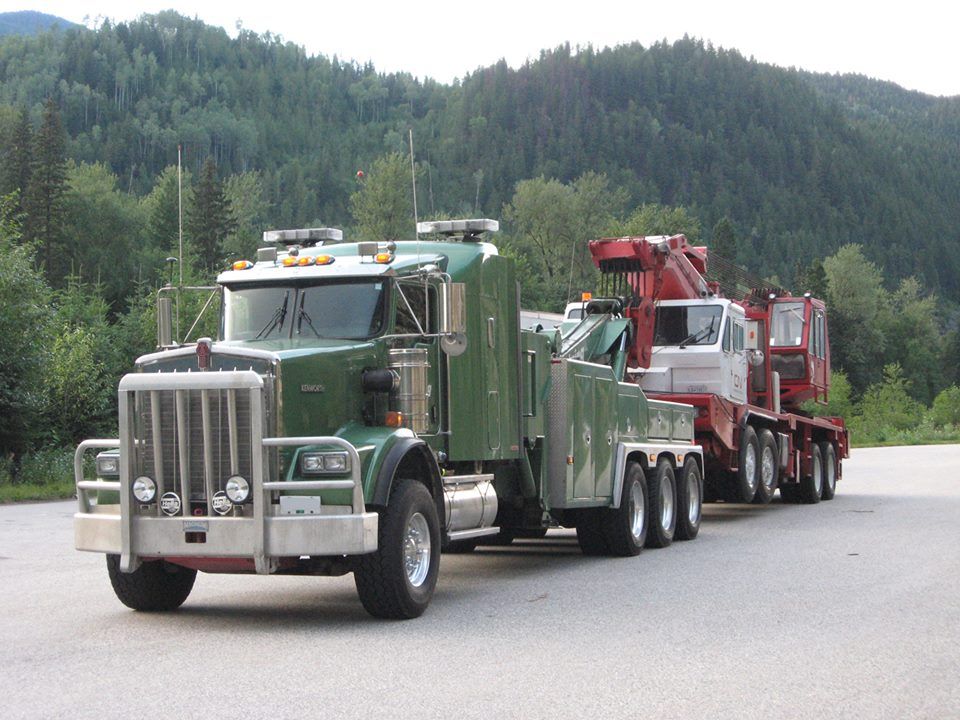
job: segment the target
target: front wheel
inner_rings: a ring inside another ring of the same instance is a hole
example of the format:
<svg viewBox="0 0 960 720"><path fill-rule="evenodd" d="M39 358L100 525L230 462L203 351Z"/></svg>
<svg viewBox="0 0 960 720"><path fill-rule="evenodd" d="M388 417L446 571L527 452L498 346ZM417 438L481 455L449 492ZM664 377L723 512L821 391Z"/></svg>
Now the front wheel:
<svg viewBox="0 0 960 720"><path fill-rule="evenodd" d="M375 617L394 619L407 619L420 616L426 609L432 597L439 573L440 545L440 528L435 504L426 487L416 480L404 479L392 490L387 507L379 513L378 548L376 552L360 556L354 573L357 590L364 608Z"/></svg>
<svg viewBox="0 0 960 720"><path fill-rule="evenodd" d="M120 601L129 608L139 611L171 611L183 604L192 590L197 575L197 571L160 560L143 562L137 570L132 573L122 573L119 567L120 557L115 554L107 554L106 559L108 572L114 592Z"/></svg>
<svg viewBox="0 0 960 720"><path fill-rule="evenodd" d="M684 463L677 493L677 518L675 534L675 540L693 540L697 535L699 530L702 512L703 483L699 465L694 457L688 456Z"/></svg>

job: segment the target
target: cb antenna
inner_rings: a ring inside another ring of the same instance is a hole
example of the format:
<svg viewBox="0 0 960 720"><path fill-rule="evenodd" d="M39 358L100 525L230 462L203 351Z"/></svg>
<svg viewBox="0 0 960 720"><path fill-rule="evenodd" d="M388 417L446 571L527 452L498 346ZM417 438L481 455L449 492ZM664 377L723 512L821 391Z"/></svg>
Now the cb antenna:
<svg viewBox="0 0 960 720"><path fill-rule="evenodd" d="M418 267L420 264L420 253L418 223L418 217L416 185L414 150L412 128L409 128L408 133L410 154L412 187L413 193L413 206L415 222L415 239L417 243L418 263Z"/></svg>

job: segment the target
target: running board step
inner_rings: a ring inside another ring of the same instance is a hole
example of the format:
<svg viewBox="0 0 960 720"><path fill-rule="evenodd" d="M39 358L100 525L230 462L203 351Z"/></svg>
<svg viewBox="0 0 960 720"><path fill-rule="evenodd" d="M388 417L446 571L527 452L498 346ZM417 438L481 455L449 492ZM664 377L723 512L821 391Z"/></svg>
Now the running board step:
<svg viewBox="0 0 960 720"><path fill-rule="evenodd" d="M447 532L447 539L450 541L455 541L472 539L480 537L499 534L500 527L487 527Z"/></svg>

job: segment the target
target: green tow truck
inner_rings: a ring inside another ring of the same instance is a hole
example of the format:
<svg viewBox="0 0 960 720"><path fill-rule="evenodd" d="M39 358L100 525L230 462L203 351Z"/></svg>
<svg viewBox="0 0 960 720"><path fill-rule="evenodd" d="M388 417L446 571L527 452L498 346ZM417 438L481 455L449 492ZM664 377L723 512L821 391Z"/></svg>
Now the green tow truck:
<svg viewBox="0 0 960 720"><path fill-rule="evenodd" d="M480 235L498 229L492 219L420 223L417 233L432 240L347 244L338 230L326 228L269 232L255 262L239 261L217 278L221 338L180 345L171 339L171 296L161 297L158 314L159 350L140 358L119 384L119 440L86 440L77 448L75 468L79 508L74 520L77 549L105 553L109 576L119 600L135 610L172 610L186 601L198 572L337 575L353 572L360 600L372 616L414 618L428 607L437 581L441 550L466 553L480 543L543 535L551 527L575 528L584 554L627 556L698 534L702 493L702 452L694 443L691 406L647 400L636 384L622 382L632 328L617 300L593 301L584 319L521 331L519 291L514 264ZM84 455L97 449L95 479L84 478Z"/></svg>

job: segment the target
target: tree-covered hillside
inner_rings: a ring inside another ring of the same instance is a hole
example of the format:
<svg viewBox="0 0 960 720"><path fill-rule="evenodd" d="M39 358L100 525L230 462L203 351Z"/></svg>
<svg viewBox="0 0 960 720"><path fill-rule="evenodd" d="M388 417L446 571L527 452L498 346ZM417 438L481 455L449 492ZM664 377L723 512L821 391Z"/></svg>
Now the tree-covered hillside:
<svg viewBox="0 0 960 720"><path fill-rule="evenodd" d="M726 215L746 242L738 258L753 270L791 280L796 266L854 241L894 279L916 274L924 285L955 295L960 287L960 200L960 101L935 99L875 81L812 75L761 64L696 41L573 52L567 46L543 53L538 60L514 71L502 63L476 72L452 87L307 54L275 37L243 31L234 40L221 30L167 11L131 23L0 41L0 104L28 107L36 125L46 97L58 102L69 138L68 154L77 161L106 163L128 193L146 195L164 168L174 163L179 142L194 174L211 155L225 175L254 169L263 174L270 224L349 223L348 198L355 188L355 173L381 154L404 149L408 127L413 129L424 172L421 207L430 212L499 214L520 180L541 175L567 183L587 171L604 172L635 206L646 201L687 206L710 228Z"/></svg>
<svg viewBox="0 0 960 720"><path fill-rule="evenodd" d="M65 29L72 27L77 28L75 24L53 15L34 11L0 12L0 36L9 35L32 35L56 28Z"/></svg>

